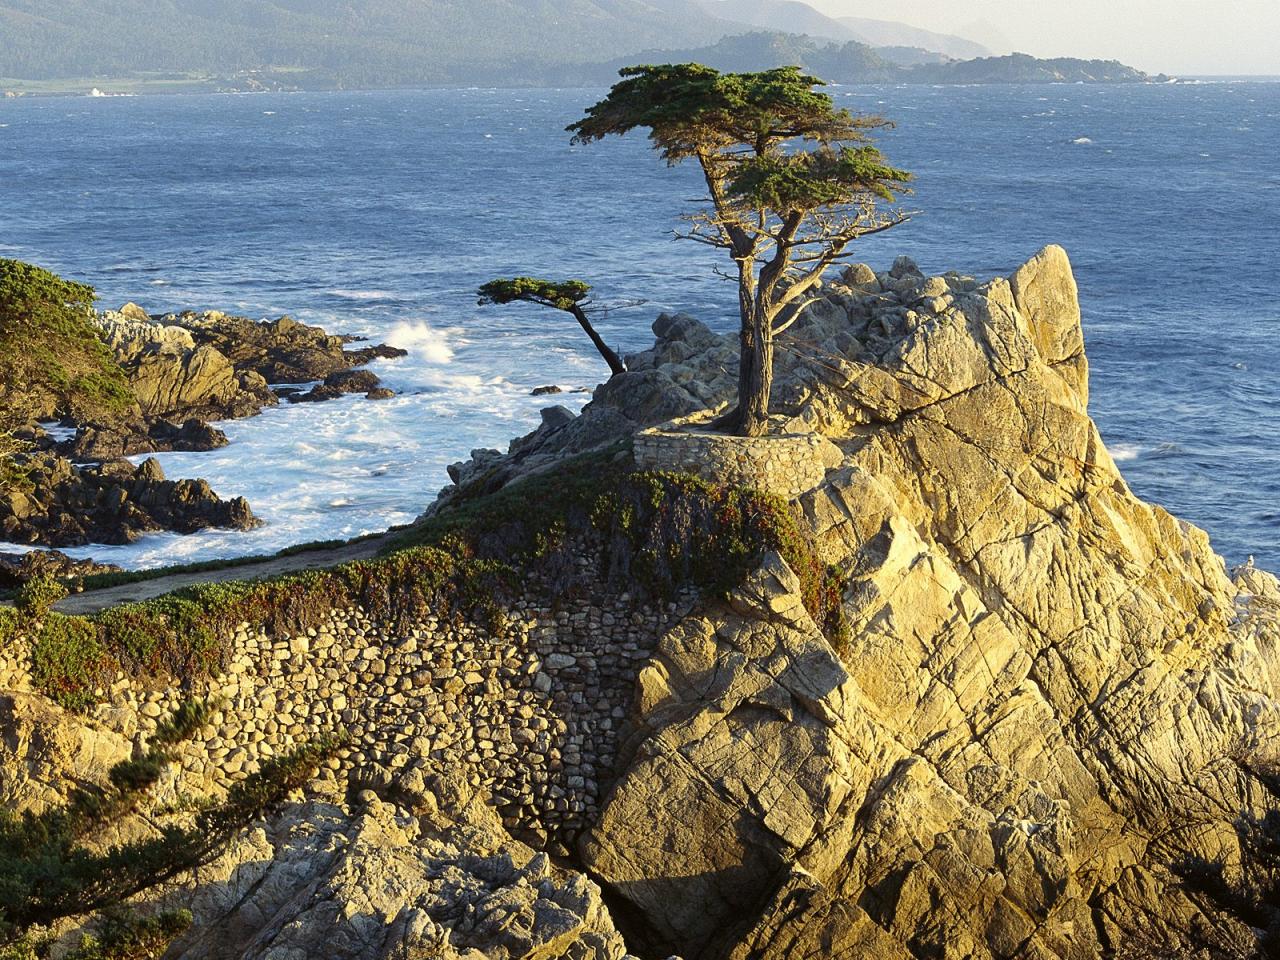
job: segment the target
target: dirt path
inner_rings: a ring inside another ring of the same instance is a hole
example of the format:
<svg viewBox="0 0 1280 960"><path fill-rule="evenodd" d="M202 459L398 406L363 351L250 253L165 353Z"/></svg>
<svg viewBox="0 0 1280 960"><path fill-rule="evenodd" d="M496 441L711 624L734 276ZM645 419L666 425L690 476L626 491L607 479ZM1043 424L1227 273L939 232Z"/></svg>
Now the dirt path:
<svg viewBox="0 0 1280 960"><path fill-rule="evenodd" d="M73 594L53 606L56 612L69 615L91 614L117 605L150 599L195 584L258 579L293 572L330 567L348 561L372 558L389 541L390 534L338 547L270 558L255 563L197 572L179 573L148 580Z"/></svg>

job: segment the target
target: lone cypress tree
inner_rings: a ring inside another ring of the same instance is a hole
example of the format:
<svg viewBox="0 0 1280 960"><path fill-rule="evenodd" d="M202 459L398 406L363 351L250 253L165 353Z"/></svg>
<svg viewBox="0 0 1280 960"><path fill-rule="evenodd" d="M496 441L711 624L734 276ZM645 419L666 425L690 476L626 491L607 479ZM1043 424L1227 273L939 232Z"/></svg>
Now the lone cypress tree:
<svg viewBox="0 0 1280 960"><path fill-rule="evenodd" d="M772 379L775 338L794 322L823 276L855 239L892 228L908 219L903 213L884 213L877 204L893 202L911 175L888 165L869 139L869 132L889 125L885 119L837 110L830 96L816 89L823 82L790 66L757 73L721 73L702 64L627 67L607 97L588 109L583 119L567 128L577 144L646 127L655 148L672 165L692 159L700 165L709 193L710 210L691 215L692 229L681 236L727 251L736 265L741 318L738 405L716 423L720 429L752 436L766 432Z"/></svg>
<svg viewBox="0 0 1280 960"><path fill-rule="evenodd" d="M613 376L627 371L626 367L615 351L607 345L591 323L584 309L592 288L583 281L571 280L556 282L531 277L497 278L481 286L478 291L480 305L509 303L519 301L546 306L569 313L577 320L609 367Z"/></svg>

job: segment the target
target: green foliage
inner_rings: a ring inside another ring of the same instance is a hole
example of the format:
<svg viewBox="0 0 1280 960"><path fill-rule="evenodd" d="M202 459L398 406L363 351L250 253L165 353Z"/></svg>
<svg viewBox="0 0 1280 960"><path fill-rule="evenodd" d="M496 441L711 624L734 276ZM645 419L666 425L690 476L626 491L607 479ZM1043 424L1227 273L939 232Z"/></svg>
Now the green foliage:
<svg viewBox="0 0 1280 960"><path fill-rule="evenodd" d="M582 281L574 280L555 282L528 277L496 279L481 286L478 291L479 305L496 304L507 304L517 301L530 302L568 311L589 297L591 286Z"/></svg>
<svg viewBox="0 0 1280 960"><path fill-rule="evenodd" d="M499 599L510 592L511 570L502 563L453 555L439 548L410 549L379 560L356 561L325 570L305 572L273 579L200 584L152 600L115 607L93 617L48 616L33 642L34 677L42 690L68 708L82 708L96 701L95 690L108 684L115 669L140 678L165 676L183 679L205 676L224 667L236 626L243 621L259 625L276 634L294 634L320 624L333 610L359 606L390 622L408 623L428 613L482 616L498 629Z"/></svg>
<svg viewBox="0 0 1280 960"><path fill-rule="evenodd" d="M71 709L90 706L118 669L136 678L171 677L186 681L223 669L237 625L247 621L276 635L295 634L322 624L335 611L359 606L374 617L399 627L412 625L426 615L478 617L500 633L503 603L535 575L555 594L597 592L602 583L666 598L687 587L723 592L736 585L766 550L777 549L802 579L805 604L835 643L844 635L839 603L844 580L819 560L792 505L762 493L732 489L683 475L631 473L623 446L563 463L554 475L528 478L488 495L467 501L398 534L383 557L267 580L202 584L148 601L116 607L90 618L48 615L34 642L35 680L43 691ZM598 555L598 564L585 574L578 562L583 555Z"/></svg>
<svg viewBox="0 0 1280 960"><path fill-rule="evenodd" d="M43 960L47 957L49 949L53 944L53 940L46 935L30 932L23 935L9 942L0 942L0 960ZM0 938L4 933L0 932Z"/></svg>
<svg viewBox="0 0 1280 960"><path fill-rule="evenodd" d="M683 474L632 472L617 448L562 463L553 477L528 477L480 500L463 504L402 533L399 543L438 545L477 558L502 558L503 562L538 572L558 595L578 589L588 596L598 591L601 583L666 599L689 587L720 595L737 586L768 550L777 550L800 577L806 607L837 646L848 640L841 604L844 580L839 570L822 562L804 529L797 508L780 498L756 491L735 489ZM598 555L584 582L578 560L588 552Z"/></svg>
<svg viewBox="0 0 1280 960"><path fill-rule="evenodd" d="M97 700L95 690L110 684L115 663L104 648L100 629L93 621L50 613L43 622L32 646L32 674L37 686L52 699L69 709L83 709Z"/></svg>
<svg viewBox="0 0 1280 960"><path fill-rule="evenodd" d="M127 912L112 911L105 914L94 935L85 935L77 947L64 955L63 960L160 960L172 942L190 928L194 918L188 910L178 910L140 919Z"/></svg>
<svg viewBox="0 0 1280 960"><path fill-rule="evenodd" d="M313 776L317 765L333 752L335 741L321 740L264 762L258 772L235 785L222 803L203 804L187 826L172 824L158 826L156 836L108 847L86 845L105 826L135 812L168 765L176 759L174 748L209 720L208 706L196 703L184 707L160 727L145 755L115 765L104 784L79 787L64 805L38 815L0 810L0 939L18 957L22 950L39 950L29 933L34 926L46 927L63 917L115 910L133 896L208 862L241 828L271 811ZM146 920L108 913L98 935L81 944L82 957L144 958L152 956L190 921L173 913Z"/></svg>
<svg viewBox="0 0 1280 960"><path fill-rule="evenodd" d="M888 185L907 183L911 175L886 165L877 148L866 145L860 147L824 148L814 151L754 158L740 165L729 178L729 195L751 207L773 210L815 209L849 203L852 195L869 195L890 203L896 200Z"/></svg>
<svg viewBox="0 0 1280 960"><path fill-rule="evenodd" d="M35 620L44 619L54 604L68 595L67 587L55 578L46 574L41 574L27 581L18 592L15 601L16 608L25 616Z"/></svg>
<svg viewBox="0 0 1280 960"><path fill-rule="evenodd" d="M90 308L95 300L94 289L87 285L65 280L40 267L11 259L0 259L0 303L7 308L32 310L44 304L55 303L83 310Z"/></svg>
<svg viewBox="0 0 1280 960"><path fill-rule="evenodd" d="M5 646L15 639L19 634L24 623L24 619L15 608L0 606L0 646Z"/></svg>
<svg viewBox="0 0 1280 960"><path fill-rule="evenodd" d="M834 644L841 647L849 637L842 606L844 579L838 568L822 562L801 525L797 507L771 494L711 483L685 474L639 473L623 478L614 491L600 496L593 509L593 522L610 543L625 542L631 549L610 559L617 570L635 578L657 596L669 596L689 585L718 595L737 587L768 550L776 550L799 577L804 605Z"/></svg>
<svg viewBox="0 0 1280 960"><path fill-rule="evenodd" d="M626 372L625 365L617 353L604 342L589 320L583 307L592 288L584 282L576 280L554 282L528 277L491 280L479 288L479 304L504 304L521 301L547 306L572 314L587 334L614 375Z"/></svg>
<svg viewBox="0 0 1280 960"><path fill-rule="evenodd" d="M718 204L735 200L746 207L778 215L857 203L868 195L892 201L891 188L907 182L911 175L884 164L878 151L866 143L869 130L888 125L881 117L857 116L836 107L829 95L817 89L823 82L792 65L753 73L723 73L698 63L627 67L606 98L589 108L582 120L567 127L578 144L646 128L655 147L670 164L696 158L720 187ZM784 147L791 141L815 143L822 149L808 153Z"/></svg>
<svg viewBox="0 0 1280 960"><path fill-rule="evenodd" d="M902 212L886 215L876 208L879 202L891 202L912 176L888 165L869 140L868 131L889 125L880 117L854 115L836 107L831 97L817 88L823 83L794 65L751 73L723 73L697 62L624 68L608 96L588 109L583 119L567 128L576 143L586 143L644 128L669 165L695 159L708 186L710 207L688 217L694 226L683 236L725 251L735 264L739 285L741 351L737 407L714 422L716 427L750 436L767 432L775 339L789 327L823 276L857 238L890 228L908 219Z"/></svg>
<svg viewBox="0 0 1280 960"><path fill-rule="evenodd" d="M8 418L25 422L32 414L54 410L82 421L111 421L131 412L137 404L125 377L88 318L95 297L91 287L63 279L42 268L11 259L0 259L0 410L21 411L21 416ZM23 423L0 423L0 431L9 431Z"/></svg>

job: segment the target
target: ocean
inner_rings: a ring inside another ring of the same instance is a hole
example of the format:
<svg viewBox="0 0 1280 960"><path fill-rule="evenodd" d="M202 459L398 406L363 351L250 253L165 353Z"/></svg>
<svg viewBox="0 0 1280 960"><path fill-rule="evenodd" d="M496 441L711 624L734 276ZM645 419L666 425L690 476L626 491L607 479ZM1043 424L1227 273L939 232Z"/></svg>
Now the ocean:
<svg viewBox="0 0 1280 960"><path fill-rule="evenodd" d="M283 405L256 418L222 424L232 445L212 453L159 455L168 476L204 476L222 496L244 495L267 524L254 532L150 536L130 546L69 550L132 568L274 551L294 543L362 534L414 520L448 481L445 465L534 429L547 399L529 396L535 386L591 387L608 373L570 318L531 307L476 307L474 290L485 279L518 273L581 278L595 285L604 336L625 351L647 347L654 315L681 309L724 331L735 325L735 289L715 276L716 251L671 238L700 187L694 169L665 167L642 135L576 148L563 132L604 90L473 90L24 99L0 101L0 255L28 260L96 286L106 307L136 300L151 312L210 308L265 318L282 315L404 347L411 355L373 368L398 395L392 401ZM983 278L1009 273L1046 243L1062 243L1073 259L1081 291L1092 376L1091 410L1109 447L1137 494L1208 530L1219 554L1280 570L1280 124L1280 83L1205 83L1144 86L832 87L841 104L897 122L881 141L892 162L917 173L910 224L862 243L852 256L883 269L899 254L911 255L928 274L955 269ZM580 406L587 395L568 392L551 401Z"/></svg>

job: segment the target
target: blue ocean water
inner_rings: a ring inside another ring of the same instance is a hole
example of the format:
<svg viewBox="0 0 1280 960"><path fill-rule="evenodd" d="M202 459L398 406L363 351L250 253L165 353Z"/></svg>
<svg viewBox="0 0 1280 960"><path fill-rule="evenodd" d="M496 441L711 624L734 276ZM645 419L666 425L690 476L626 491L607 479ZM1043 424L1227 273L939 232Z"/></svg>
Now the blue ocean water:
<svg viewBox="0 0 1280 960"><path fill-rule="evenodd" d="M400 396L379 404L353 398L321 405L286 406L224 427L234 443L218 453L162 455L169 476L205 476L222 495L245 495L268 524L256 532L149 537L131 547L76 551L131 566L265 552L296 542L372 531L413 519L447 481L444 467L476 447L499 446L536 425L543 400L527 396L538 385L589 386L601 379L601 365L572 321L531 308L476 308L474 288L495 275L535 273L581 277L595 283L601 302L648 301L612 310L599 324L609 340L627 350L647 346L651 319L662 309L683 309L724 330L734 325L734 290L714 276L715 251L670 239L700 188L693 169L667 169L641 136L584 147L571 147L563 128L604 91L452 91L0 100L0 255L25 258L96 285L108 306L135 299L152 312L192 307L295 318L408 347L411 357L375 367ZM913 222L865 242L853 256L881 267L905 252L930 273L956 269L982 277L1006 274L1049 241L1066 246L1078 270L1093 377L1092 412L1135 491L1209 531L1220 554L1280 568L1280 165L1280 84L1240 82L1150 86L886 87L832 88L842 103L898 121L883 143L893 162L917 172Z"/></svg>

